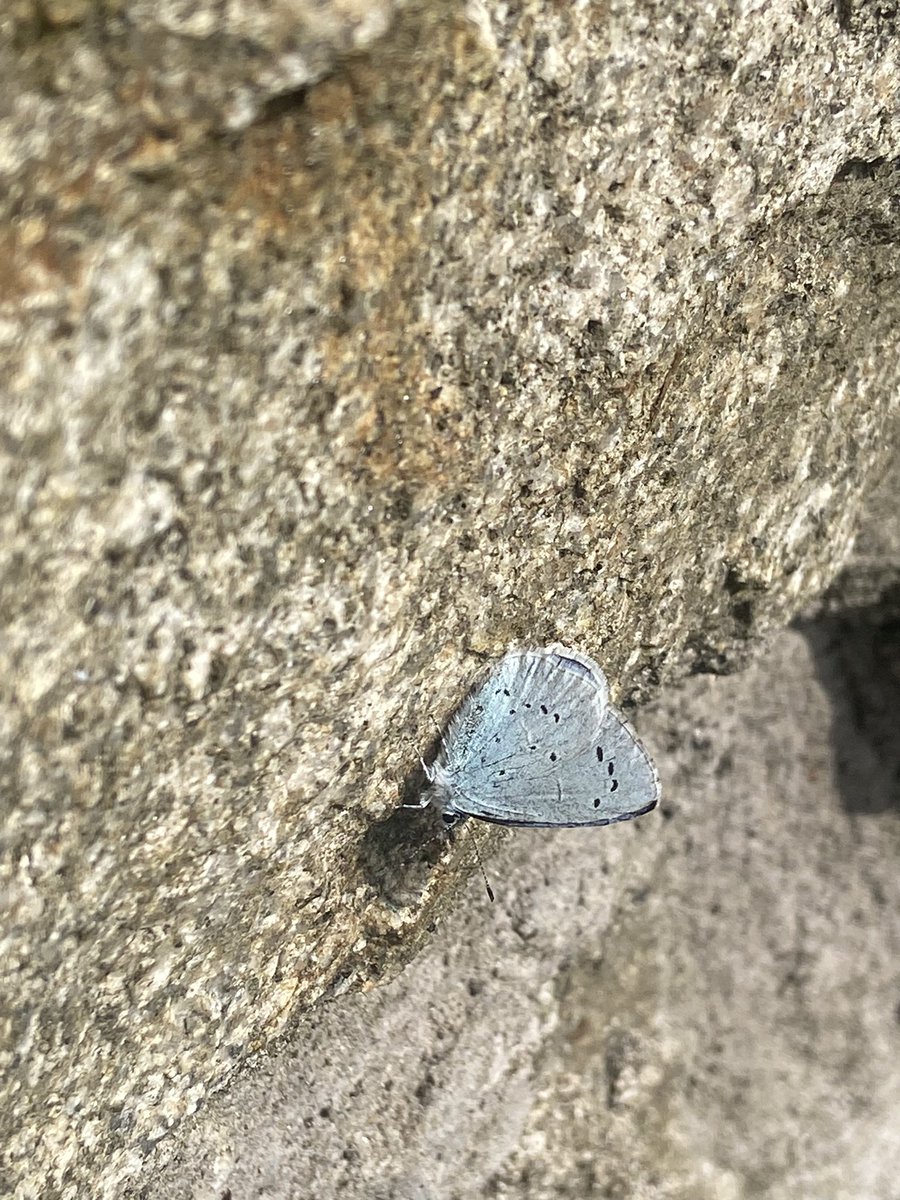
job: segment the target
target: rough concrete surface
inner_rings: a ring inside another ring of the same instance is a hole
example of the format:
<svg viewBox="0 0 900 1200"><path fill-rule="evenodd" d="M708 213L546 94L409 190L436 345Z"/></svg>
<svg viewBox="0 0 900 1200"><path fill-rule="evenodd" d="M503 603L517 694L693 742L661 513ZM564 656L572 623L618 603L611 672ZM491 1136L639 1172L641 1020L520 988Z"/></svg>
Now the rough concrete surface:
<svg viewBox="0 0 900 1200"><path fill-rule="evenodd" d="M420 754L480 666L514 643L571 642L600 658L619 702L644 701L696 669L734 670L756 640L818 599L844 563L867 489L888 457L900 380L899 48L893 14L881 5L488 2L103 3L15 0L0 10L0 1185L21 1199L117 1198L185 1118L315 1002L393 975L424 943L470 861L391 817Z"/></svg>
<svg viewBox="0 0 900 1200"><path fill-rule="evenodd" d="M747 672L724 679L695 679L643 716L641 731L656 751L664 788L663 809L635 824L598 831L514 831L488 865L497 900L492 906L475 876L415 962L384 988L327 1003L300 1024L289 1045L231 1088L178 1137L172 1165L139 1193L148 1200L340 1197L374 1200L446 1200L473 1197L614 1197L623 1200L895 1200L900 1169L900 824L900 632L826 619L778 636ZM878 729L888 711L894 716L888 736Z"/></svg>

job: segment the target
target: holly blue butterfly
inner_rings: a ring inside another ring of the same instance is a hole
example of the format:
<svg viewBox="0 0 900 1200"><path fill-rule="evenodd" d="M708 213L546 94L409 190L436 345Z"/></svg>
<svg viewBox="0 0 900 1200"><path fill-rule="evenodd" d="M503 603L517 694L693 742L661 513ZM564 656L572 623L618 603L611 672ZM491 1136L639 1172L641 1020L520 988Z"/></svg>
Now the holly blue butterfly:
<svg viewBox="0 0 900 1200"><path fill-rule="evenodd" d="M464 701L450 723L434 764L424 767L430 786L424 791L419 805L435 804L448 826L468 815L499 824L541 827L602 826L636 817L653 810L660 796L659 778L653 762L631 725L610 703L606 678L599 666L586 655L556 643L540 650L511 649Z"/></svg>

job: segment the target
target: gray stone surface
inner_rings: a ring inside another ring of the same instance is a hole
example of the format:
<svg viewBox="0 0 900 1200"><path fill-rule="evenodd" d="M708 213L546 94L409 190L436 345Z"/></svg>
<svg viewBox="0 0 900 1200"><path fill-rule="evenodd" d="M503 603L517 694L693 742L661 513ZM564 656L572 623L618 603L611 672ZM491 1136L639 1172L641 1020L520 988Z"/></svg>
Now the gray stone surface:
<svg viewBox="0 0 900 1200"><path fill-rule="evenodd" d="M863 634L836 637L828 621L781 634L746 673L726 679L696 679L642 716L641 731L656 750L666 795L661 813L607 831L511 832L488 866L497 898L492 906L474 877L422 955L388 986L324 1005L303 1022L289 1045L235 1086L178 1136L169 1168L139 1193L150 1200L318 1196L365 1200L619 1197L623 1200L894 1200L900 1167L900 784L900 738L894 721L890 748L895 773L890 803L874 812L864 801L881 788L888 757L873 752L864 722L847 720L860 687L855 662L870 659ZM866 691L874 703L900 706L900 642L871 626L867 634L881 646L880 669L869 673Z"/></svg>
<svg viewBox="0 0 900 1200"><path fill-rule="evenodd" d="M866 503L866 516L843 567L824 594L809 607L807 616L829 615L857 619L867 625L883 624L900 618L900 487L900 452L898 452L883 475L868 492ZM893 436L895 445L900 447L899 429Z"/></svg>
<svg viewBox="0 0 900 1200"><path fill-rule="evenodd" d="M92 105L91 122L102 112L115 124L109 103L116 83L107 72L116 71L126 99L149 126L142 165L151 172L172 163L179 152L159 155L159 136L183 142L187 131L193 137L245 129L272 102L299 93L322 78L341 57L364 51L387 31L393 18L406 7L404 0L232 0L224 5L211 0L110 0L101 7L87 0L9 0L0 19L10 49L25 51L24 70L39 69L45 86L51 80ZM22 77L15 61L9 63L13 78Z"/></svg>
<svg viewBox="0 0 900 1200"><path fill-rule="evenodd" d="M702 7L468 4L102 5L54 0L5 6L0 21L0 794L2 806L2 1184L20 1197L117 1196L177 1124L315 1000L389 976L413 955L456 886L465 855L421 844L390 818L410 769L479 664L514 642L572 641L602 659L619 700L642 699L694 669L732 670L755 638L818 598L844 561L866 489L887 456L898 391L898 43L882 10Z"/></svg>

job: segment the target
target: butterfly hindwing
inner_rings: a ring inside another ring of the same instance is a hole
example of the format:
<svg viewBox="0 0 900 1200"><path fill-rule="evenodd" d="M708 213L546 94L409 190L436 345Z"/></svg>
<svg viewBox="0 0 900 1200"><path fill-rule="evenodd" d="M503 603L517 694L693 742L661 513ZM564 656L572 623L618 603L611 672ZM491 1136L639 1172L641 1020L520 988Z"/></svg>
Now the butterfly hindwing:
<svg viewBox="0 0 900 1200"><path fill-rule="evenodd" d="M659 799L659 785L655 767L633 729L615 709L609 706L600 727L593 732L590 745L573 754L558 754L554 761L546 750L526 759L519 755L512 770L497 765L478 777L479 787L458 800L460 812L497 823L552 827L557 826L605 825L634 817L651 810Z"/></svg>

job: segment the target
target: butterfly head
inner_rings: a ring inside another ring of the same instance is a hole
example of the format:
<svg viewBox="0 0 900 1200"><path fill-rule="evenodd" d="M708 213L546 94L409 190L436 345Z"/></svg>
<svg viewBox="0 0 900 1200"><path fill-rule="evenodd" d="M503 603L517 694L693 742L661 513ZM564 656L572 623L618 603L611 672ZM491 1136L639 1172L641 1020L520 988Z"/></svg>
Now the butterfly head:
<svg viewBox="0 0 900 1200"><path fill-rule="evenodd" d="M430 805L438 809L440 813L445 826L450 827L457 823L461 815L457 810L453 802L453 795L454 789L451 775L439 760L429 766L425 766L425 774L428 781L428 786L422 794L422 806Z"/></svg>

